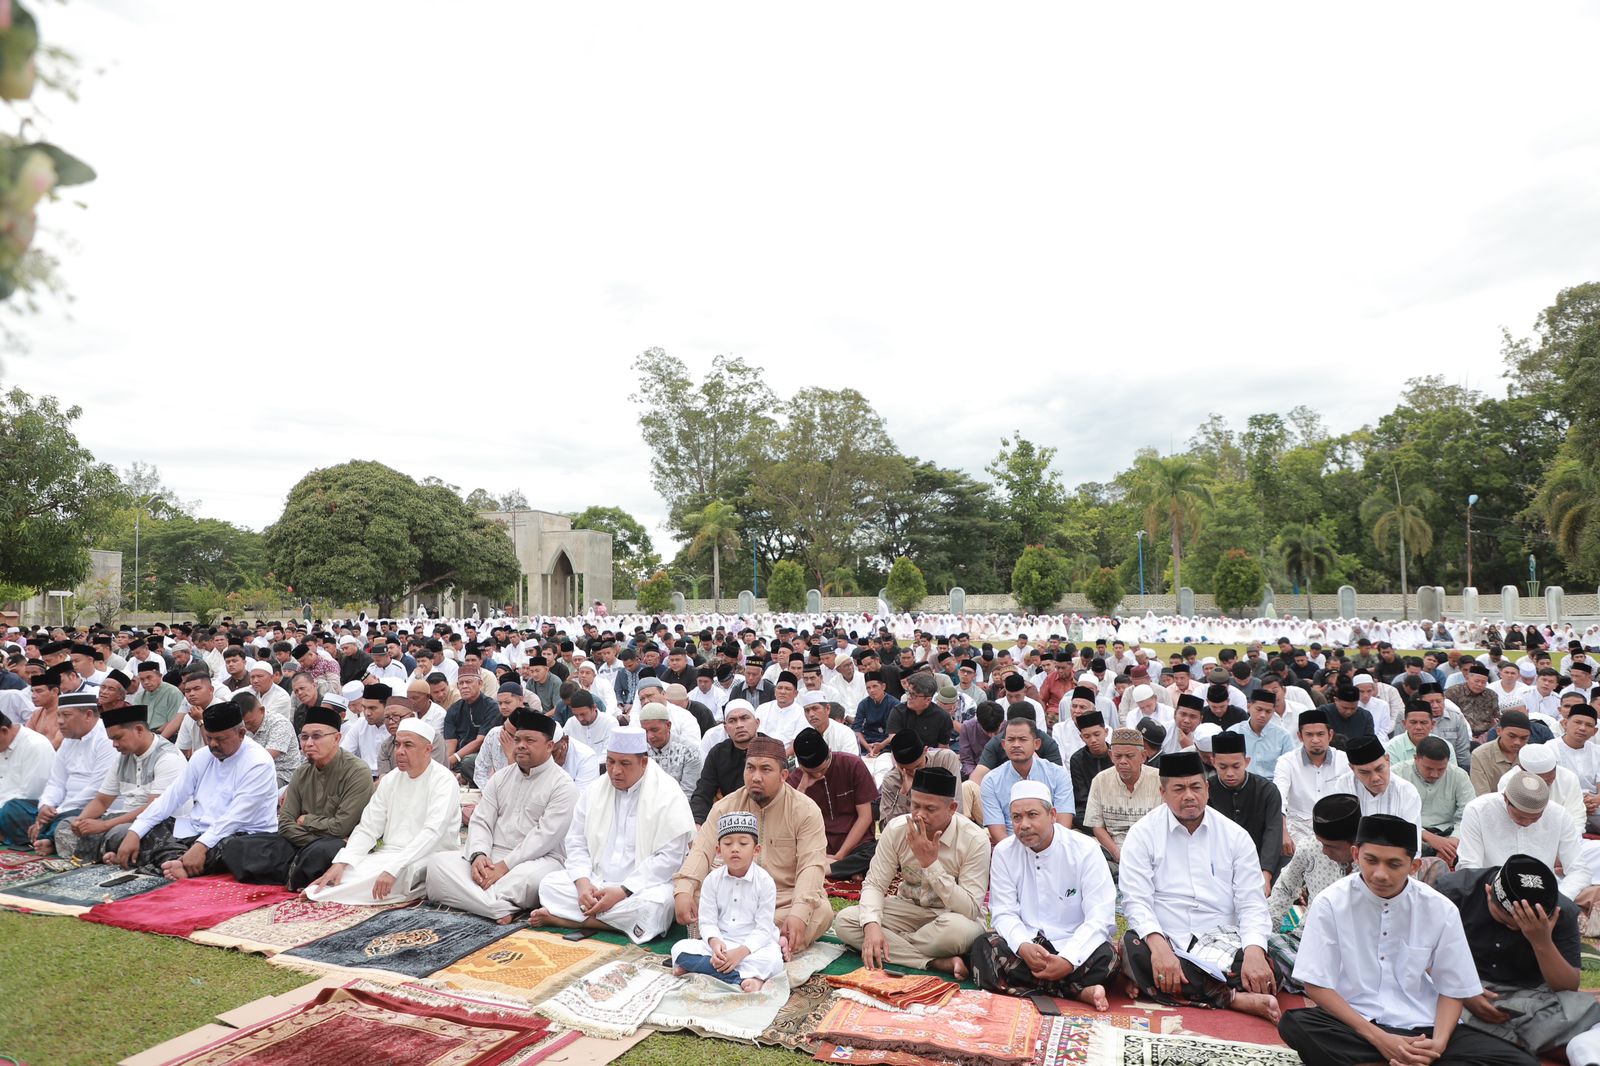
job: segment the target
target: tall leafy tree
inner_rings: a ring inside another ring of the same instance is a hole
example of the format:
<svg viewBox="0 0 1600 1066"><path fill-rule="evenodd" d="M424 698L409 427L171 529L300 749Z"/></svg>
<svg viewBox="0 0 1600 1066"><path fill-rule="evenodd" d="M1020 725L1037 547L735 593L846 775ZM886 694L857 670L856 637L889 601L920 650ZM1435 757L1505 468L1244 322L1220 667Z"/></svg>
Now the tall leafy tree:
<svg viewBox="0 0 1600 1066"><path fill-rule="evenodd" d="M1017 545L1045 543L1064 515L1067 494L1059 474L1053 467L1057 452L1056 448L1038 445L1016 432L1010 439L1002 440L996 459L985 468L995 482L1000 499L999 509L1009 527L1002 532L1008 542Z"/></svg>
<svg viewBox="0 0 1600 1066"><path fill-rule="evenodd" d="M5 476L0 479L0 580L41 588L75 586L89 570L88 550L116 509L126 502L118 475L111 466L99 462L78 440L72 427L83 411L75 405L63 409L53 396L34 397L16 387L0 398L0 456L4 456Z"/></svg>
<svg viewBox="0 0 1600 1066"><path fill-rule="evenodd" d="M1313 584L1338 566L1337 554L1326 536L1315 527L1304 524L1295 524L1281 530L1277 539L1281 562L1290 579L1303 589L1306 599L1307 618L1314 617L1311 597Z"/></svg>
<svg viewBox="0 0 1600 1066"><path fill-rule="evenodd" d="M695 533L687 551L690 556L703 555L708 549L712 559L712 593L715 610L720 610L721 587L720 582L720 557L722 550L736 551L741 543L739 535L740 518L731 505L721 501L715 501L686 516L685 521Z"/></svg>
<svg viewBox="0 0 1600 1066"><path fill-rule="evenodd" d="M1174 589L1182 586L1182 548L1185 538L1197 532L1206 509L1212 502L1209 473L1203 465L1187 455L1162 457L1148 454L1140 457L1135 464L1132 499L1143 511L1146 528L1153 536L1164 527L1169 532L1172 555Z"/></svg>
<svg viewBox="0 0 1600 1066"><path fill-rule="evenodd" d="M1434 499L1433 493L1426 488L1414 487L1404 490L1397 483L1394 495L1382 488L1370 495L1362 508L1362 519L1369 525L1373 542L1380 552L1387 551L1392 542L1397 546L1402 594L1403 614L1408 614L1408 561L1426 556L1432 550L1434 534L1432 526L1428 522L1425 509Z"/></svg>

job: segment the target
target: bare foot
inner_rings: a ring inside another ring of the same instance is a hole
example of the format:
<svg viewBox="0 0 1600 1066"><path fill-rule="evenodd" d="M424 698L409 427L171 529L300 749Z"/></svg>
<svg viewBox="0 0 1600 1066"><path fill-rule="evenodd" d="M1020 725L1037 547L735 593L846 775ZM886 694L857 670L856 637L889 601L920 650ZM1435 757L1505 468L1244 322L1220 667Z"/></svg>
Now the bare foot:
<svg viewBox="0 0 1600 1066"><path fill-rule="evenodd" d="M543 907L534 909L530 912L527 918L527 923L531 926L538 927L547 924L551 916L547 910Z"/></svg>
<svg viewBox="0 0 1600 1066"><path fill-rule="evenodd" d="M510 924L515 921L516 917L514 912L496 920L498 924L503 925Z"/></svg>
<svg viewBox="0 0 1600 1066"><path fill-rule="evenodd" d="M1257 1016L1276 1024L1280 1017L1282 1011L1275 995L1235 991L1230 1004L1232 1009Z"/></svg>
<svg viewBox="0 0 1600 1066"><path fill-rule="evenodd" d="M682 977L686 975L688 971L682 965L674 965L672 972L674 976Z"/></svg>
<svg viewBox="0 0 1600 1066"><path fill-rule="evenodd" d="M186 879L188 875L184 869L180 860L172 860L163 864L161 869L164 876L174 881Z"/></svg>
<svg viewBox="0 0 1600 1066"><path fill-rule="evenodd" d="M958 982L966 979L969 972L963 957L959 956L948 957L931 959L928 964L929 969L950 973Z"/></svg>
<svg viewBox="0 0 1600 1066"><path fill-rule="evenodd" d="M1077 999L1092 1006L1096 1011L1103 1012L1109 1010L1109 1002L1104 986L1096 984L1086 987L1078 993Z"/></svg>
<svg viewBox="0 0 1600 1066"><path fill-rule="evenodd" d="M764 986L765 982L759 979L751 978L742 980L740 987L744 992L756 992L761 990Z"/></svg>

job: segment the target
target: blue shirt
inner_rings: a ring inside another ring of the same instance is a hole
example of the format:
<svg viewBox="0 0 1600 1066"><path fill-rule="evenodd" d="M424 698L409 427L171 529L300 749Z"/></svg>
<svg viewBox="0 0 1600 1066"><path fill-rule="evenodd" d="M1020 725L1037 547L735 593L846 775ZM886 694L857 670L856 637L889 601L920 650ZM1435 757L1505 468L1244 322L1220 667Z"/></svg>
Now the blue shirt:
<svg viewBox="0 0 1600 1066"><path fill-rule="evenodd" d="M1234 724L1229 731L1242 734L1245 740L1246 753L1250 760L1248 771L1268 779L1273 778L1276 762L1279 757L1296 747L1297 743L1284 728L1275 721L1269 720L1261 734L1257 735L1248 722Z"/></svg>
<svg viewBox="0 0 1600 1066"><path fill-rule="evenodd" d="M1003 825L1009 835L1012 830L1009 810L1011 789L1022 778L1009 760L984 775L980 789L985 826ZM1041 758L1036 752L1026 780L1040 782L1049 787L1054 798L1053 805L1058 812L1076 813L1075 796L1069 772L1060 765Z"/></svg>
<svg viewBox="0 0 1600 1066"><path fill-rule="evenodd" d="M882 742L887 736L887 724L890 712L900 701L894 697L886 694L882 702L874 702L870 696L862 699L857 706L853 729L862 735L869 744Z"/></svg>

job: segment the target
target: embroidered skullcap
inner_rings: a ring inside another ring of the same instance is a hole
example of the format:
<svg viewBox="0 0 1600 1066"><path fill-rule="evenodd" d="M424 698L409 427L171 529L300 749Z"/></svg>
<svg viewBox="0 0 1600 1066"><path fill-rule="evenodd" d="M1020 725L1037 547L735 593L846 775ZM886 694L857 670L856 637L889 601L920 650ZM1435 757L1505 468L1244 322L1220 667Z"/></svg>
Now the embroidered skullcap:
<svg viewBox="0 0 1600 1066"><path fill-rule="evenodd" d="M335 707L342 711L349 711L348 703L342 695L335 693L329 693L319 696L322 704Z"/></svg>
<svg viewBox="0 0 1600 1066"><path fill-rule="evenodd" d="M431 690L428 682L419 678L413 678L408 681L406 688L407 694L427 694Z"/></svg>
<svg viewBox="0 0 1600 1066"><path fill-rule="evenodd" d="M1132 700L1136 703L1151 699L1156 696L1152 687L1147 685L1138 685L1133 688L1131 694Z"/></svg>
<svg viewBox="0 0 1600 1066"><path fill-rule="evenodd" d="M747 763L750 758L761 757L770 758L776 761L781 765L785 763L787 756L784 745L781 741L763 733L758 733L751 741L747 748L746 757Z"/></svg>
<svg viewBox="0 0 1600 1066"><path fill-rule="evenodd" d="M925 746L921 739L913 730L904 729L895 735L890 744L890 750L895 762L900 765L908 765L921 758L925 751Z"/></svg>
<svg viewBox="0 0 1600 1066"><path fill-rule="evenodd" d="M381 683L372 683L363 686L361 698L381 702L386 702L394 692L389 685Z"/></svg>
<svg viewBox="0 0 1600 1066"><path fill-rule="evenodd" d="M1555 770L1557 763L1556 752L1545 744L1527 744L1520 750L1518 761L1522 769L1535 774L1544 774Z"/></svg>
<svg viewBox="0 0 1600 1066"><path fill-rule="evenodd" d="M87 707L92 708L97 706L98 700L96 692L92 691L80 691L61 696L59 702L59 707Z"/></svg>
<svg viewBox="0 0 1600 1066"><path fill-rule="evenodd" d="M1382 814L1363 816L1359 822L1355 840L1359 844L1373 844L1403 849L1409 856L1415 856L1418 842L1418 827L1413 823L1397 816Z"/></svg>
<svg viewBox="0 0 1600 1066"><path fill-rule="evenodd" d="M342 714L338 710L322 704L307 709L304 718L304 724L309 725L313 724L322 725L334 730L340 730L342 723Z"/></svg>
<svg viewBox="0 0 1600 1066"><path fill-rule="evenodd" d="M1160 778L1172 778L1201 776L1206 772L1198 751L1180 751L1165 754L1160 758L1159 772Z"/></svg>
<svg viewBox="0 0 1600 1066"><path fill-rule="evenodd" d="M733 834L747 834L759 840L759 822L756 813L745 811L734 811L719 817L717 825L718 840L725 836Z"/></svg>
<svg viewBox="0 0 1600 1066"><path fill-rule="evenodd" d="M807 707L820 703L826 703L830 702L826 694L819 691L808 691L801 694L798 699L798 703L803 707Z"/></svg>
<svg viewBox="0 0 1600 1066"><path fill-rule="evenodd" d="M607 751L614 754L625 755L647 755L648 745L643 729L635 725L614 727L607 739Z"/></svg>
<svg viewBox="0 0 1600 1066"><path fill-rule="evenodd" d="M821 766L830 756L830 751L820 732L808 726L797 734L793 743L795 757L800 766L811 769Z"/></svg>
<svg viewBox="0 0 1600 1066"><path fill-rule="evenodd" d="M660 703L653 703L642 706L636 716L640 722L647 721L671 721L670 706Z"/></svg>
<svg viewBox="0 0 1600 1066"><path fill-rule="evenodd" d="M1517 809L1527 814L1541 814L1546 808L1549 801L1549 787L1543 779L1532 773L1521 771L1514 773L1505 788L1506 799Z"/></svg>
<svg viewBox="0 0 1600 1066"><path fill-rule="evenodd" d="M1193 735L1194 745L1198 751L1214 753L1213 746L1214 738L1223 731L1217 723L1203 723L1197 727Z"/></svg>
<svg viewBox="0 0 1600 1066"><path fill-rule="evenodd" d="M105 727L121 726L134 723L147 724L148 720L148 707L141 705L125 705L120 707L109 709L101 713L101 720Z"/></svg>
<svg viewBox="0 0 1600 1066"><path fill-rule="evenodd" d="M411 732L419 735L431 745L435 736L435 730L432 725L416 717L403 719L399 724L397 732Z"/></svg>
<svg viewBox="0 0 1600 1066"><path fill-rule="evenodd" d="M1211 739L1211 750L1214 755L1246 754L1245 738L1243 734L1231 730L1221 731ZM1197 747L1198 745L1198 729L1197 731Z"/></svg>
<svg viewBox="0 0 1600 1066"><path fill-rule="evenodd" d="M947 798L954 798L957 792L958 782L954 775L943 767L929 766L918 770L913 778L912 791Z"/></svg>
<svg viewBox="0 0 1600 1066"><path fill-rule="evenodd" d="M1346 746L1347 760L1352 767L1370 764L1378 761L1386 755L1385 746L1374 736L1362 736L1351 739Z"/></svg>
<svg viewBox="0 0 1600 1066"><path fill-rule="evenodd" d="M1008 803L1013 804L1019 801L1030 800L1040 800L1048 810L1054 807L1054 798L1049 787L1041 782L1029 780L1019 780L1012 785Z"/></svg>
<svg viewBox="0 0 1600 1066"><path fill-rule="evenodd" d="M1354 842L1360 820L1359 800L1351 793L1335 793L1321 798L1313 805L1312 814L1313 832L1321 839L1338 842Z"/></svg>
<svg viewBox="0 0 1600 1066"><path fill-rule="evenodd" d="M229 700L205 708L202 714L202 723L205 731L213 733L219 732L242 725L242 712L238 705Z"/></svg>
<svg viewBox="0 0 1600 1066"><path fill-rule="evenodd" d="M1176 702L1177 708L1188 708L1197 711L1204 711L1206 707L1206 702L1200 697L1193 693L1183 693L1178 696Z"/></svg>
<svg viewBox="0 0 1600 1066"><path fill-rule="evenodd" d="M1099 711L1090 711L1076 718L1074 722L1080 733L1084 730L1095 727L1104 727L1104 717Z"/></svg>
<svg viewBox="0 0 1600 1066"><path fill-rule="evenodd" d="M1523 854L1509 856L1491 881L1496 902L1508 912L1516 901L1524 901L1533 906L1542 906L1547 915L1553 913L1558 905L1558 882L1550 867L1535 857Z"/></svg>
<svg viewBox="0 0 1600 1066"><path fill-rule="evenodd" d="M1298 717L1297 724L1298 728L1302 729L1309 725L1318 725L1329 726L1328 713L1320 707L1301 711Z"/></svg>

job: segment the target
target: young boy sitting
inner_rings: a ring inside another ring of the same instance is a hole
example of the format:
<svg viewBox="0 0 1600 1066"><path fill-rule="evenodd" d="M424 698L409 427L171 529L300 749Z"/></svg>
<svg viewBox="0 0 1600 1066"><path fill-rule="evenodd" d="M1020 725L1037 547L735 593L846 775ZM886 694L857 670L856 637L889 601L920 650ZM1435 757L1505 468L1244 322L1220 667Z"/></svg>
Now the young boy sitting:
<svg viewBox="0 0 1600 1066"><path fill-rule="evenodd" d="M1448 898L1411 877L1417 868L1417 826L1403 818L1379 814L1361 818L1356 833L1356 872L1328 887L1311 902L1293 974L1315 1007L1286 1011L1278 1024L1281 1037L1310 1066L1352 1066L1359 1063L1390 1063L1399 1066L1536 1066L1537 1059L1517 1047L1482 1031L1458 1026L1464 1000L1480 995L1482 988L1457 908Z"/></svg>
<svg viewBox="0 0 1600 1066"><path fill-rule="evenodd" d="M747 992L759 991L768 980L783 972L784 966L775 919L776 887L771 875L753 862L761 850L756 814L742 811L728 814L719 819L717 852L722 864L707 874L701 892L698 921L701 938L680 940L671 949L675 975L700 972L735 985Z"/></svg>

